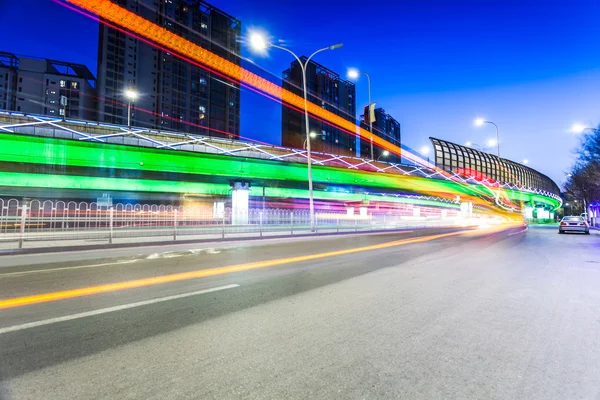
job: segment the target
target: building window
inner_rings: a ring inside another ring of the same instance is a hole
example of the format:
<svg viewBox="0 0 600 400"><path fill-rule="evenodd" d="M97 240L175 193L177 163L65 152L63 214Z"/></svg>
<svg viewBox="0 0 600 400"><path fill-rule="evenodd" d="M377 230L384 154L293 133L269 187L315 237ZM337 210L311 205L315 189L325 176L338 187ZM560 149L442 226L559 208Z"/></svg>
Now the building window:
<svg viewBox="0 0 600 400"><path fill-rule="evenodd" d="M51 90L50 93L51 94L53 95L57 93L56 92L55 90Z"/></svg>
<svg viewBox="0 0 600 400"><path fill-rule="evenodd" d="M78 82L73 81L72 83L71 81L71 88L74 89L78 89Z"/></svg>
<svg viewBox="0 0 600 400"><path fill-rule="evenodd" d="M59 110L59 114L60 116L64 116L65 114L65 112L64 108L62 108Z"/></svg>
<svg viewBox="0 0 600 400"><path fill-rule="evenodd" d="M66 87L66 81L64 80L60 80L60 87L62 88Z"/></svg>

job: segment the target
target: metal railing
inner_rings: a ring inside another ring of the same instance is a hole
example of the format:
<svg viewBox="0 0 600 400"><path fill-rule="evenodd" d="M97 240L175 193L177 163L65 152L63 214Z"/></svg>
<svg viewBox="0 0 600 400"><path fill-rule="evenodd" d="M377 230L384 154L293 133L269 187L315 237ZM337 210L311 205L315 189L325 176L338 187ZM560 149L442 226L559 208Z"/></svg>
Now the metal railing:
<svg viewBox="0 0 600 400"><path fill-rule="evenodd" d="M34 200L0 199L0 242L17 242L20 249L27 242L85 241L89 244L95 242L111 243L118 238L121 242L151 240L177 240L183 238L211 239L256 236L290 235L311 233L309 210L288 209L252 208L245 210L219 209L203 206L182 206L147 204L115 204L109 207L95 203L55 200ZM367 214L350 215L346 212L330 210L317 212L315 233L395 229L411 227L429 227L450 225L459 212L454 209L447 210L427 208L429 215L425 217L414 217L416 207L408 206L398 210L372 210Z"/></svg>

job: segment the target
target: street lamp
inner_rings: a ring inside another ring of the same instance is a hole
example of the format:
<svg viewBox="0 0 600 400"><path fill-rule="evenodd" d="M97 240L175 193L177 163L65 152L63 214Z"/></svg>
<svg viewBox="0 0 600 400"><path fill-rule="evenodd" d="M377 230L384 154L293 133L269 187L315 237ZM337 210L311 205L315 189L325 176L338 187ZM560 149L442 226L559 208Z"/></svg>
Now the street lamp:
<svg viewBox="0 0 600 400"><path fill-rule="evenodd" d="M499 146L499 131L498 127L494 122L485 120L482 118L477 118L474 122L476 126L480 127L484 124L491 124L495 126L496 130L496 141L495 143L497 147L497 153L498 157L500 157Z"/></svg>
<svg viewBox="0 0 600 400"><path fill-rule="evenodd" d="M125 96L128 100L127 124L129 130L131 127L131 109L132 101L134 101L137 99L138 95L137 91L133 89L127 89L125 92Z"/></svg>
<svg viewBox="0 0 600 400"><path fill-rule="evenodd" d="M525 159L521 162L526 165L529 163L529 160L527 159Z"/></svg>
<svg viewBox="0 0 600 400"><path fill-rule="evenodd" d="M309 137L312 139L316 138L318 136L327 136L325 135L327 134L323 133L310 132ZM306 138L304 141L303 145L303 149L306 149L307 147L307 140L309 140L309 138Z"/></svg>
<svg viewBox="0 0 600 400"><path fill-rule="evenodd" d="M585 125L577 123L574 123L570 131L573 133L578 134L580 134L587 130L594 132L598 132L600 130L596 128L586 127Z"/></svg>
<svg viewBox="0 0 600 400"><path fill-rule="evenodd" d="M376 159L376 161L380 161L378 160L382 157L386 157L389 156L389 151L385 150L384 150L380 156Z"/></svg>
<svg viewBox="0 0 600 400"><path fill-rule="evenodd" d="M250 35L250 45L255 51L264 53L268 48L273 47L290 53L298 62L302 71L304 105L305 123L305 132L307 140L305 140L307 153L307 167L309 190L309 198L310 220L311 230L315 231L315 215L314 210L313 187L312 177L311 156L310 135L307 93L307 83L306 70L309 62L315 55L323 51L337 49L343 46L343 42L326 47L317 50L308 57L305 63L293 52L290 49L270 43L262 34L255 32Z"/></svg>
<svg viewBox="0 0 600 400"><path fill-rule="evenodd" d="M354 80L358 79L361 73L367 77L368 85L368 109L370 113L371 99L371 81L370 76L367 72L362 72L354 68L348 70L347 76L351 79L355 79ZM370 143L370 151L371 159L375 158L374 157L373 140L373 131L372 120L369 114L369 130L371 134Z"/></svg>

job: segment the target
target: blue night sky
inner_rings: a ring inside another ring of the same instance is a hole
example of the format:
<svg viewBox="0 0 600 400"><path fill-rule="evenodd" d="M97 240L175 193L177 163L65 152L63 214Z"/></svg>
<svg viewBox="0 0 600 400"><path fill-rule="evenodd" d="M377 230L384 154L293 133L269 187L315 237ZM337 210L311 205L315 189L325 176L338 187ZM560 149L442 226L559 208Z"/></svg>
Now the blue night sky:
<svg viewBox="0 0 600 400"><path fill-rule="evenodd" d="M285 1L213 0L212 4L241 20L244 33L253 28L259 28L298 53L305 54L334 43L343 42L344 48L319 54L315 60L344 76L349 66L366 71L372 76L372 100L402 123L403 143L417 149L429 144L428 137L433 136L461 143L468 141L484 144L496 134L492 126L474 127L473 118L480 116L499 124L501 156L518 161L529 159L532 167L548 175L560 184L564 179L563 171L571 165L578 138L567 131L573 123L596 124L600 122L600 45L600 2L593 0L556 1L550 0L452 0L385 0L376 2L356 1ZM95 73L97 54L97 23L48 0L22 0L18 2L0 0L0 35L4 51L84 63ZM281 105L244 90L242 96L242 136L279 144ZM287 53L273 48L266 57L254 55L244 47L243 54L264 69L263 75L279 83L281 73L292 61ZM367 86L364 76L357 83L358 108L367 103ZM57 28L57 21L65 21L61 29Z"/></svg>

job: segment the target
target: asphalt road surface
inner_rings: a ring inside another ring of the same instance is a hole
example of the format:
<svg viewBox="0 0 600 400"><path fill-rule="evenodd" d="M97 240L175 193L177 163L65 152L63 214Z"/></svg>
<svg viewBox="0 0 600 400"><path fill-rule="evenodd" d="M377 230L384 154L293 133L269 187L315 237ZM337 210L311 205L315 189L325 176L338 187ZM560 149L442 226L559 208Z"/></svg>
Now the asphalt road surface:
<svg viewBox="0 0 600 400"><path fill-rule="evenodd" d="M600 399L600 233L559 235L556 228L514 227L509 229L439 230L245 243L209 244L48 254L0 258L0 398L8 399L444 399Z"/></svg>

